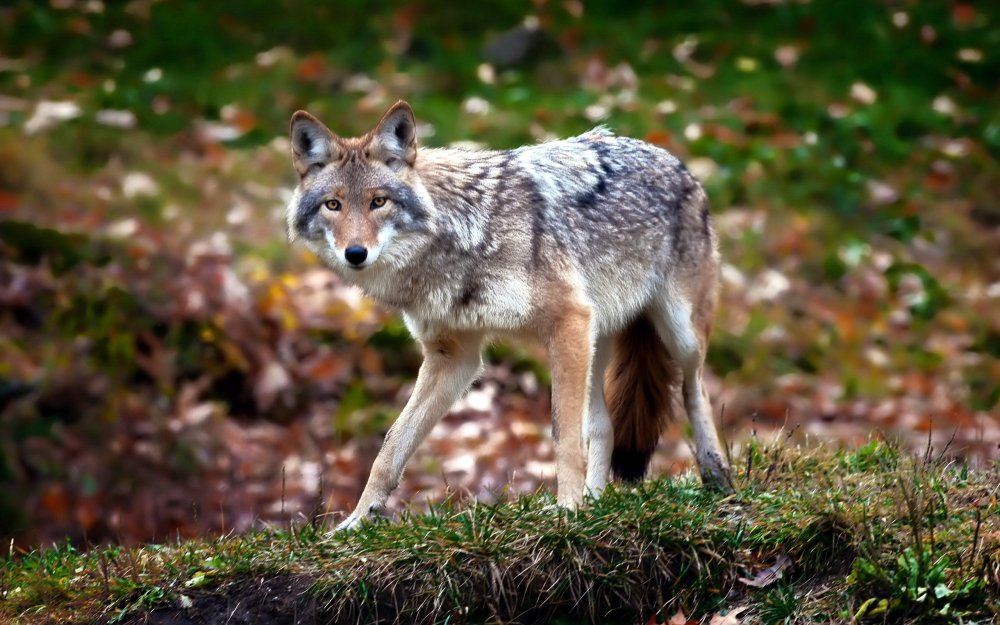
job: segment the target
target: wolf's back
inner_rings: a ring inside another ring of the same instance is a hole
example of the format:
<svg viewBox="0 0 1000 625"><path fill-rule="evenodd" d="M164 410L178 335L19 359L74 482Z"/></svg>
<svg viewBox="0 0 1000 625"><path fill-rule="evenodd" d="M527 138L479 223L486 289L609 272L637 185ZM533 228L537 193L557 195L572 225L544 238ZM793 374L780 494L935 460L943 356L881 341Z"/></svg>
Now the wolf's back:
<svg viewBox="0 0 1000 625"><path fill-rule="evenodd" d="M453 300L477 305L488 283L508 282L513 274L525 278L532 292L545 297L547 283L579 283L592 310L597 333L610 336L636 319L661 289L686 281L686 274L699 271L716 251L705 194L701 186L679 160L661 148L598 129L573 138L504 151L425 150L418 163L418 173L437 209L436 252L421 260L419 274L454 286Z"/></svg>
<svg viewBox="0 0 1000 625"><path fill-rule="evenodd" d="M597 313L600 329L610 331L620 329L637 317L659 291L701 276L714 263L717 252L707 198L700 183L677 158L663 149L641 141L615 136L602 128L571 139L524 148L516 152L519 165L542 201L530 216L534 229L551 249L565 250L581 273L589 299Z"/></svg>

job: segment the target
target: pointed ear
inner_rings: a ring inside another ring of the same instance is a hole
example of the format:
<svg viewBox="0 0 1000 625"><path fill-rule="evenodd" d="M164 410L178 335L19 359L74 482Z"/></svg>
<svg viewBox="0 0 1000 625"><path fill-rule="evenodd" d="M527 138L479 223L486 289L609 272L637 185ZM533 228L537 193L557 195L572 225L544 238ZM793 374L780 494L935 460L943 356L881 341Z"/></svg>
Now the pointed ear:
<svg viewBox="0 0 1000 625"><path fill-rule="evenodd" d="M415 163L417 149L416 140L416 128L414 115L410 106L407 102L400 100L385 113L372 133L373 152L392 169L398 169L404 165L411 166Z"/></svg>
<svg viewBox="0 0 1000 625"><path fill-rule="evenodd" d="M302 178L310 169L317 166L321 167L339 158L341 149L339 138L317 119L308 113L300 110L293 115L290 124L290 136L293 165Z"/></svg>

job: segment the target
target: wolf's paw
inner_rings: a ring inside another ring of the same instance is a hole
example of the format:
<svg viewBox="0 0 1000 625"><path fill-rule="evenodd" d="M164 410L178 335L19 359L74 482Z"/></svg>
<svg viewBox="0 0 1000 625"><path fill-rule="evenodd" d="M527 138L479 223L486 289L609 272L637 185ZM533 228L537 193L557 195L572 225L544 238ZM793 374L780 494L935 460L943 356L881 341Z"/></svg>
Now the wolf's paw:
<svg viewBox="0 0 1000 625"><path fill-rule="evenodd" d="M352 532L360 527L365 522L376 522L385 519L383 506L372 506L368 508L367 512L363 512L361 507L357 509L343 521L335 527L332 533L336 534Z"/></svg>
<svg viewBox="0 0 1000 625"><path fill-rule="evenodd" d="M584 491L583 502L585 506L590 502L600 499L606 487L607 483L606 481L602 483L592 484L588 483Z"/></svg>
<svg viewBox="0 0 1000 625"><path fill-rule="evenodd" d="M736 492L731 470L725 459L715 454L709 453L697 456L697 461L703 484L706 488L728 495Z"/></svg>
<svg viewBox="0 0 1000 625"><path fill-rule="evenodd" d="M356 514L352 514L335 527L332 533L335 534L348 533L358 528L365 517Z"/></svg>
<svg viewBox="0 0 1000 625"><path fill-rule="evenodd" d="M582 507L582 503L570 502L558 501L542 506L541 510L543 513L556 515L571 514L578 511Z"/></svg>

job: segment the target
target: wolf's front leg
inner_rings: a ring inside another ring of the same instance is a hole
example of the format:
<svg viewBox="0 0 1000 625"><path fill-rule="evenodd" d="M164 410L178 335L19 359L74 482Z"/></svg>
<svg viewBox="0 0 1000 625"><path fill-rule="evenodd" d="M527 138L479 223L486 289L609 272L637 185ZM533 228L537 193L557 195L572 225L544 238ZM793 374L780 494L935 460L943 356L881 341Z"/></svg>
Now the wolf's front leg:
<svg viewBox="0 0 1000 625"><path fill-rule="evenodd" d="M582 305L577 305L562 312L552 329L549 341L550 360L552 373L553 413L554 427L557 437L556 444L557 504L573 510L583 501L586 466L586 454L583 443L583 428L588 399L588 385L593 352L590 327L590 310Z"/></svg>
<svg viewBox="0 0 1000 625"><path fill-rule="evenodd" d="M404 468L411 455L434 426L469 386L479 371L481 364L481 337L457 337L447 336L424 341L423 345L425 358L418 375L414 390L400 416L388 431L384 443L375 460L366 486L353 513L337 527L337 531L355 528L361 520L382 509L390 492L397 486Z"/></svg>

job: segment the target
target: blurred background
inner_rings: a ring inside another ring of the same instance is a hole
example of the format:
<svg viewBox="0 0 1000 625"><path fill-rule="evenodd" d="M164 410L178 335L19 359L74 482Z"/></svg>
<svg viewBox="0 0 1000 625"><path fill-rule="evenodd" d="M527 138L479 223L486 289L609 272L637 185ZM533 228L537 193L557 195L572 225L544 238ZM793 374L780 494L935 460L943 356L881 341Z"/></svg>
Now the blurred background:
<svg viewBox="0 0 1000 625"><path fill-rule="evenodd" d="M76 543L159 541L262 525L316 522L353 506L382 437L409 394L421 357L399 321L337 282L306 251L285 241L282 214L295 180L285 135L291 112L305 107L342 135L362 134L399 97L414 105L422 145L474 144L503 148L574 134L600 124L665 147L687 161L709 190L724 254L722 302L709 356L709 387L738 471L749 438L854 447L876 436L985 467L1000 457L1000 4L957 0L764 0L638 3L586 0L463 3L277 0L209 3L192 0L7 0L0 9L0 538L24 548L69 539ZM473 496L491 500L553 483L545 354L530 345L492 347L490 368L416 454L391 505ZM654 463L656 475L689 469L688 425L681 421L664 437Z"/></svg>

